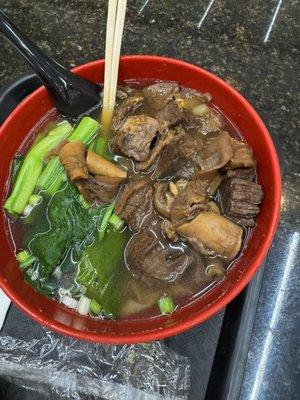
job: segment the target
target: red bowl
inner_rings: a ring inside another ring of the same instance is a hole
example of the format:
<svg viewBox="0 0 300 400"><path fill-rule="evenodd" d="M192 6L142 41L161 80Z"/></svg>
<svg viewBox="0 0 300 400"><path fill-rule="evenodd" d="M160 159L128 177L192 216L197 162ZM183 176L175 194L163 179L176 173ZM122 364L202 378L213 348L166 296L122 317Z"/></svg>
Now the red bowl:
<svg viewBox="0 0 300 400"><path fill-rule="evenodd" d="M251 146L258 161L257 173L259 182L262 186L265 194L260 213L257 219L257 225L253 230L242 255L227 275L225 279L199 299L169 316L163 316L156 318L127 321L101 321L81 316L36 292L24 282L22 274L18 267L8 233L8 226L3 208L1 208L0 237L1 268L0 273L0 286L19 308L36 321L62 334L89 341L113 344L121 344L151 341L178 334L208 319L221 310L245 287L265 258L271 245L279 217L281 194L281 177L279 164L275 148L269 133L259 116L253 108L236 90L219 78L207 71L182 61L168 58L152 56L126 56L121 58L119 77L120 81L141 78L178 81L182 85L212 94L214 104L221 109L242 134L244 138ZM55 111L52 100L43 86L26 98L10 115L0 129L0 143L2 151L0 162L0 199L2 205L7 195L11 161L24 140L37 124ZM104 70L104 61L100 60L75 68L74 72L94 82L103 82Z"/></svg>

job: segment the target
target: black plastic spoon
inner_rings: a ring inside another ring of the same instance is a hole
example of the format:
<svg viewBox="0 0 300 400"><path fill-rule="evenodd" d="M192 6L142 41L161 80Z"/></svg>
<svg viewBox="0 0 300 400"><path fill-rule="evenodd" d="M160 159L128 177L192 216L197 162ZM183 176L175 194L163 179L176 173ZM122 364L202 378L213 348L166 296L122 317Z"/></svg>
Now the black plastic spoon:
<svg viewBox="0 0 300 400"><path fill-rule="evenodd" d="M31 66L38 75L50 93L53 98L54 102L60 113L69 118L76 119L91 109L100 102L100 92L101 90L99 86L76 75L66 69L48 56L25 36L10 20L0 9L0 30L12 45L18 50Z"/></svg>

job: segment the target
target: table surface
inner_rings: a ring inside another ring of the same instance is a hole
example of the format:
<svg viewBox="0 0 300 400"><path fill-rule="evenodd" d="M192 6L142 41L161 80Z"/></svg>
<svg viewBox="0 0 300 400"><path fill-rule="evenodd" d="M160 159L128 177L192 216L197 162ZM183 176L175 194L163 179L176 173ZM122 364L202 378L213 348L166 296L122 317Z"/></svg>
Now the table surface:
<svg viewBox="0 0 300 400"><path fill-rule="evenodd" d="M170 0L159 1L149 0L129 0L122 54L154 54L176 57L200 65L221 77L239 90L254 106L278 142L283 155L283 183L282 210L278 232L268 256L241 394L242 400L267 399L296 399L297 353L296 341L299 330L299 279L300 203L299 134L297 130L297 110L299 106L299 37L296 30L297 0L291 0L193 0L178 2ZM1 7L43 50L69 68L104 56L105 36L106 0L92 0L1 0ZM22 74L31 71L16 52L1 38L0 43L0 87L11 82Z"/></svg>

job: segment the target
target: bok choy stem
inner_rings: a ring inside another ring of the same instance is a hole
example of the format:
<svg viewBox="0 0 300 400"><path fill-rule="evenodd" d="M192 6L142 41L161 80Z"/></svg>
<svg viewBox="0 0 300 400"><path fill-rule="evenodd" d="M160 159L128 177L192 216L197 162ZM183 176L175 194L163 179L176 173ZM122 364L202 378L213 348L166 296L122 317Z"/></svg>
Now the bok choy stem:
<svg viewBox="0 0 300 400"><path fill-rule="evenodd" d="M91 150L92 150L99 155L103 157L105 157L108 147L108 139L100 136L99 136L92 142L91 146Z"/></svg>
<svg viewBox="0 0 300 400"><path fill-rule="evenodd" d="M58 156L54 156L48 163L41 176L38 182L38 188L44 191L50 195L54 194L61 186L66 179L66 174L64 169L60 161ZM89 117L83 117L80 122L75 129L68 139L69 141L73 141L80 140L85 146L92 140L99 128L99 123L95 120Z"/></svg>
<svg viewBox="0 0 300 400"><path fill-rule="evenodd" d="M72 129L71 125L66 120L55 128L43 139L30 149L26 155L19 172L11 194L5 202L4 207L10 214L15 215L22 214L29 201L30 197L33 193L42 171L44 162L44 158L49 151L54 148L64 139L68 136Z"/></svg>

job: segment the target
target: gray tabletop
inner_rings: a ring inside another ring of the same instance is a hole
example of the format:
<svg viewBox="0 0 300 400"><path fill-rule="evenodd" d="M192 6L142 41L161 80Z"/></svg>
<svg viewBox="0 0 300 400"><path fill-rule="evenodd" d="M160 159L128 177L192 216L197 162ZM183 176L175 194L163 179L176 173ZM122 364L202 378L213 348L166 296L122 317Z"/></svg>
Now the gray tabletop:
<svg viewBox="0 0 300 400"><path fill-rule="evenodd" d="M299 255L300 228L299 207L300 170L299 165L299 134L296 129L299 104L299 71L296 23L297 0L252 0L193 0L177 2L170 0L161 1L147 0L129 0L122 54L153 54L177 57L202 66L215 73L235 86L256 108L278 142L283 154L283 184L282 211L278 232L268 256L241 394L241 399L296 399L296 380L299 369L297 334L299 330ZM1 6L44 50L68 68L91 60L103 57L105 41L105 0L38 0L1 0ZM0 86L8 83L30 69L8 44L0 39Z"/></svg>

